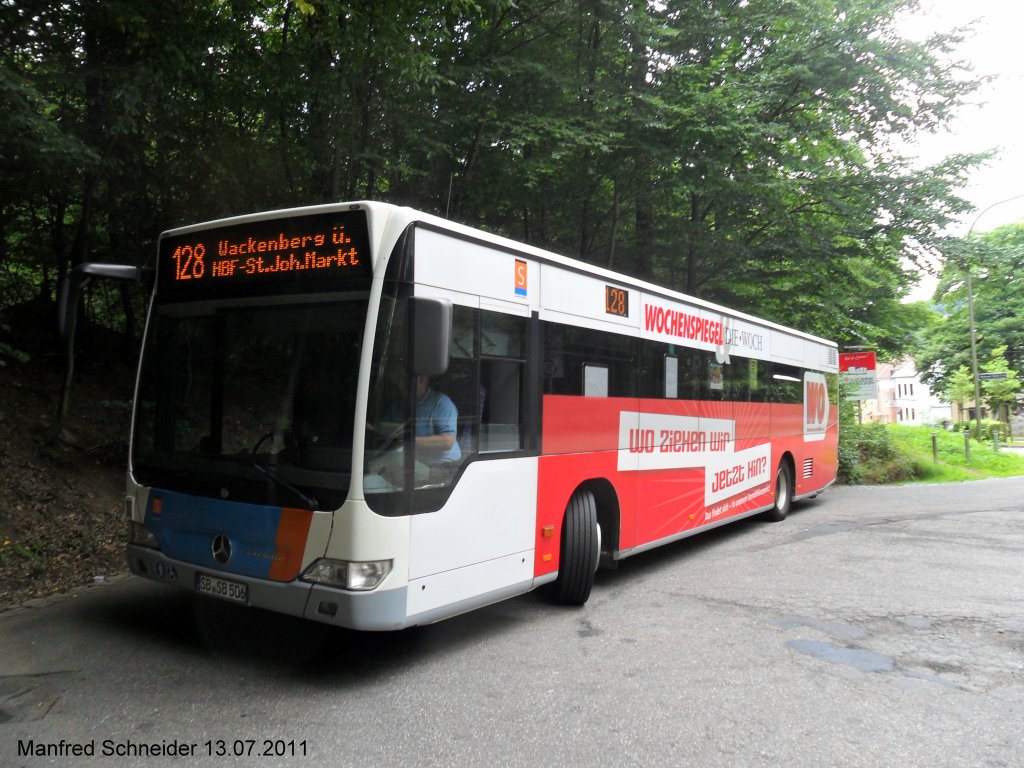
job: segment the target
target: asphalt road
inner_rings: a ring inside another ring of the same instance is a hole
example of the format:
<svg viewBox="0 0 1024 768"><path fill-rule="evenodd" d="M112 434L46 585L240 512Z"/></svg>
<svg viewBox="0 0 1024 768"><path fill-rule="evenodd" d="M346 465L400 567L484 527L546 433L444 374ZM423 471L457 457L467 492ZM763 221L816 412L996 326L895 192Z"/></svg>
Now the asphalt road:
<svg viewBox="0 0 1024 768"><path fill-rule="evenodd" d="M0 765L143 766L229 765L452 766L1024 766L1024 478L938 486L838 488L800 507L781 525L748 520L623 562L617 571L600 573L590 602L582 609L557 608L539 592L429 627L388 634L355 634L230 605L128 578L0 615ZM36 749L95 751L93 755L24 756L30 740Z"/></svg>

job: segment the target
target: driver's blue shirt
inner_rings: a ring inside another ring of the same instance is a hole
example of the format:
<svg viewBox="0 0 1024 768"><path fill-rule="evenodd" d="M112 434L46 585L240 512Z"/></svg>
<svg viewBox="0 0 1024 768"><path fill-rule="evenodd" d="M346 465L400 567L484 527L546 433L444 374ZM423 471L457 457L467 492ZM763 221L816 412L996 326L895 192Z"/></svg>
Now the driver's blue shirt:
<svg viewBox="0 0 1024 768"><path fill-rule="evenodd" d="M456 407L448 396L428 388L421 400L417 403L415 417L415 432L417 436L442 435L457 436L457 424L458 412ZM417 459L428 464L436 464L454 462L460 460L461 454L457 439L453 439L451 448L442 452L432 451L417 447Z"/></svg>

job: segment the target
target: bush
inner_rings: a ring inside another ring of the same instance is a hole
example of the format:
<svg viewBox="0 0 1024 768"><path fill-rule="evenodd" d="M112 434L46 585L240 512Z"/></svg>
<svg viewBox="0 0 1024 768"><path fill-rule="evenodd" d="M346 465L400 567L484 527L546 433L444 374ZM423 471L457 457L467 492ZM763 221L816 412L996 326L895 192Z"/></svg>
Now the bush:
<svg viewBox="0 0 1024 768"><path fill-rule="evenodd" d="M885 424L879 423L858 423L856 401L840 400L840 422L837 481L844 484L881 484L913 480L921 477L924 470L919 461L899 449L895 444Z"/></svg>
<svg viewBox="0 0 1024 768"><path fill-rule="evenodd" d="M879 484L910 481L921 476L922 469L914 458L897 449L885 424L879 423L860 424L854 423L840 426L840 440L838 478L839 482L849 484Z"/></svg>

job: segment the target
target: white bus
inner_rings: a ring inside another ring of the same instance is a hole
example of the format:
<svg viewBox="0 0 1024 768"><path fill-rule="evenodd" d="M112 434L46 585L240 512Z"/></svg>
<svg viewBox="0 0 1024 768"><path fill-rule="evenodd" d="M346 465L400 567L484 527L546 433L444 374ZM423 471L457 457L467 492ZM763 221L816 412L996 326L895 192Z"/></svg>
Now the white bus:
<svg viewBox="0 0 1024 768"><path fill-rule="evenodd" d="M262 213L185 227L163 233L136 389L126 503L129 526L128 560L132 573L214 597L354 629L387 630L432 622L549 584L559 602L582 605L589 597L597 567L752 514L784 519L793 500L818 494L835 480L837 467L836 346L831 342L532 247L399 206L357 202Z"/></svg>

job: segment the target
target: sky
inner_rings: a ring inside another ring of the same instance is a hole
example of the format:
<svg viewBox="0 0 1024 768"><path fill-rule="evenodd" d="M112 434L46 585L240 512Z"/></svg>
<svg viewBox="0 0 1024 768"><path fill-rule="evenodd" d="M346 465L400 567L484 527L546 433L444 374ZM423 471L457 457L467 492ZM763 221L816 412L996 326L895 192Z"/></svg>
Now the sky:
<svg viewBox="0 0 1024 768"><path fill-rule="evenodd" d="M994 75L996 79L971 98L972 103L962 107L948 132L922 136L913 151L925 162L934 162L951 153L998 149L1001 153L985 167L976 171L962 194L977 207L951 234L964 236L976 218L975 231L986 231L1001 225L1024 220L1024 198L998 205L978 218L978 214L989 206L1016 195L1024 195L1024 55L1021 36L1024 26L1024 3L1019 0L922 0L920 12L903 19L900 27L909 38L922 39L932 32L949 30L976 21L974 33L958 48L958 58L971 62L977 75Z"/></svg>
<svg viewBox="0 0 1024 768"><path fill-rule="evenodd" d="M974 24L973 31L957 50L954 57L970 63L976 76L995 76L959 110L946 132L922 135L914 146L908 147L908 153L917 157L923 165L934 163L951 154L998 150L998 155L973 173L961 195L973 204L975 211L964 215L948 232L954 236L965 236L972 227L974 232L985 232L1005 224L1024 221L1024 45L1020 36L1024 28L1024 2L1020 0L921 0L921 10L900 20L899 29L909 39L923 40L930 34ZM936 281L925 277L910 298L923 301L929 297Z"/></svg>

